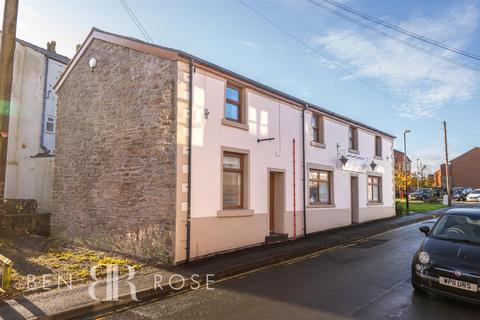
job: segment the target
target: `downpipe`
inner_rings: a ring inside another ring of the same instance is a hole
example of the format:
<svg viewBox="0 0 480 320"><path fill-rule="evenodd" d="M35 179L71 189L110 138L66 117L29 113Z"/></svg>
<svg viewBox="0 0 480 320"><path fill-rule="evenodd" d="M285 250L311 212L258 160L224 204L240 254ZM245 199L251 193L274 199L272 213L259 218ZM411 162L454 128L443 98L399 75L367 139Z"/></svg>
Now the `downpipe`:
<svg viewBox="0 0 480 320"><path fill-rule="evenodd" d="M186 262L189 263L191 259L190 255L191 247L191 215L192 189L191 185L192 179L192 175L191 171L192 167L192 135L193 101L193 59L190 59L189 66L189 98L188 109L189 111L188 128L188 178L187 185L188 183L187 204L187 210L186 233Z"/></svg>
<svg viewBox="0 0 480 320"><path fill-rule="evenodd" d="M47 96L48 88L48 79L49 63L49 59L50 58L46 57L46 62L44 74L44 90L43 94L42 113L41 125L40 134L40 148L45 152L43 153L48 153L49 151L44 144L45 127L46 105Z"/></svg>
<svg viewBox="0 0 480 320"><path fill-rule="evenodd" d="M308 103L307 105L306 103L302 110L302 117L301 115L302 123L302 174L303 180L302 178L303 190L303 215L304 233L304 237L308 236L307 235L306 214L307 214L306 197L306 160L305 156L306 152L305 139L305 111L308 107Z"/></svg>

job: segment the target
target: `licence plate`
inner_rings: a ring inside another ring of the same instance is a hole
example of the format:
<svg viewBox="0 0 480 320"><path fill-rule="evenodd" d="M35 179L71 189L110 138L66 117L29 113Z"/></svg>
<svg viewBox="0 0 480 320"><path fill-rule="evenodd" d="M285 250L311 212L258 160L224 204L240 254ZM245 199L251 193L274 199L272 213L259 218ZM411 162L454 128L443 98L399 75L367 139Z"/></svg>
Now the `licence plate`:
<svg viewBox="0 0 480 320"><path fill-rule="evenodd" d="M442 286L443 285L456 288L474 292L477 292L478 288L477 284L472 283L464 281L453 279L439 276L439 282Z"/></svg>

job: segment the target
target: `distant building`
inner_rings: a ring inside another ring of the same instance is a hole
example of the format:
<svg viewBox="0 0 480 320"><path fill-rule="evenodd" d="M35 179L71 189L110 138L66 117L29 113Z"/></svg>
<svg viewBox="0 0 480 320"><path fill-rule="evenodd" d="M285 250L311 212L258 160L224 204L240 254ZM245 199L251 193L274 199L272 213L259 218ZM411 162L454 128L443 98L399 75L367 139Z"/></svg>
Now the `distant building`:
<svg viewBox="0 0 480 320"><path fill-rule="evenodd" d="M451 187L465 187L480 188L480 147L475 147L450 161L449 172ZM441 164L440 169L435 172L435 184L440 187L446 187L446 170L445 164Z"/></svg>
<svg viewBox="0 0 480 320"><path fill-rule="evenodd" d="M395 167L396 170L406 171L404 166L405 162L405 156L404 152L402 152L396 149L394 149ZM407 163L407 168L410 169L409 165L411 162L410 158L408 156L406 157Z"/></svg>
<svg viewBox="0 0 480 320"><path fill-rule="evenodd" d="M14 59L13 83L11 99L11 112L9 122L5 198L24 199L36 199L39 203L39 211L51 211L53 174L53 155L55 148L56 105L56 96L53 90L53 86L69 62L69 58L55 53L55 42L48 43L48 50L24 41L17 38Z"/></svg>
<svg viewBox="0 0 480 320"><path fill-rule="evenodd" d="M434 176L435 186L437 187L441 187L447 184L443 181L442 180L442 176L445 177L445 166L443 165L441 165L441 169L438 170L434 172ZM443 172L442 170L443 168Z"/></svg>

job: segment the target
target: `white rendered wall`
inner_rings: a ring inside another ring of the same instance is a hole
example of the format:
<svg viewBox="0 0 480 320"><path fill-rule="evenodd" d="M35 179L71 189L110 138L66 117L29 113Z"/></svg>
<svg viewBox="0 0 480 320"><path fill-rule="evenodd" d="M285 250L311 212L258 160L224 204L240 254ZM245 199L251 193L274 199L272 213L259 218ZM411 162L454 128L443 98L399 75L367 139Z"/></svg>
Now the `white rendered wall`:
<svg viewBox="0 0 480 320"><path fill-rule="evenodd" d="M42 115L46 57L30 48L17 42L15 51L11 111L9 126L6 183L6 198L36 199L39 203L39 211L51 211L53 172L53 157L32 157L44 152L40 146L40 137L42 129ZM49 86L56 79L63 70L64 65L53 61L49 65ZM55 94L50 92L49 114L55 113L55 106L50 104L55 102ZM54 142L54 138L49 140L51 147Z"/></svg>
<svg viewBox="0 0 480 320"><path fill-rule="evenodd" d="M269 233L268 224L268 169L275 169L285 172L285 198L284 232L293 237L293 150L292 139L296 140L296 184L297 236L303 235L302 143L301 110L259 92L247 89L246 100L249 127L247 131L222 124L225 96L226 80L197 68L194 75L193 96L192 203L192 257L261 243ZM351 224L350 204L350 172L343 170L339 164L336 144L340 144L343 150L348 144L348 125L325 116L325 148L310 146L310 113L307 111L305 121L307 134L306 143L306 162L334 167L334 185L335 207L307 209L307 229L308 233ZM218 211L222 209L221 196L222 146L240 149L249 151L249 209L253 210L253 217L218 217ZM383 191L383 204L373 206L367 204L367 182L365 173L353 173L359 176L360 222L393 215L392 161L393 157L392 142L390 138L383 137L383 158L374 160L378 164L377 175L382 169ZM373 158L375 133L359 128L358 132L360 157ZM258 143L256 139L275 138L271 141ZM205 109L208 109L208 119L205 118ZM178 237L176 241L185 241Z"/></svg>

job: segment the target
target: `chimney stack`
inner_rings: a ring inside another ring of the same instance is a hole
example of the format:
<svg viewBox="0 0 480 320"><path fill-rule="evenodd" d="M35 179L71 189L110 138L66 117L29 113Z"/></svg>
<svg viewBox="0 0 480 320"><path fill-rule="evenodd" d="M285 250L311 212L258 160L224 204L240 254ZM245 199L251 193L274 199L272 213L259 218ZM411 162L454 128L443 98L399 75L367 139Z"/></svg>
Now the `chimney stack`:
<svg viewBox="0 0 480 320"><path fill-rule="evenodd" d="M56 41L49 41L51 42L47 42L47 50L53 53L56 53Z"/></svg>

